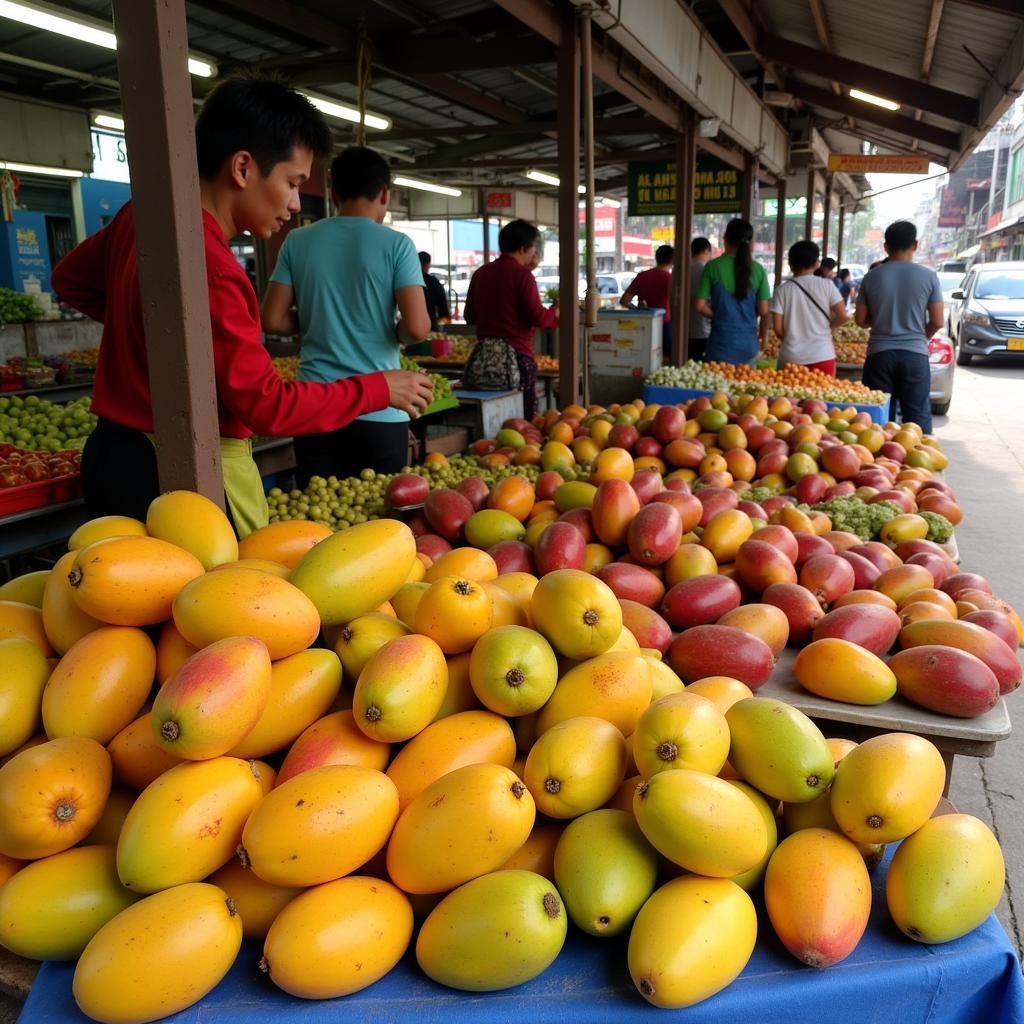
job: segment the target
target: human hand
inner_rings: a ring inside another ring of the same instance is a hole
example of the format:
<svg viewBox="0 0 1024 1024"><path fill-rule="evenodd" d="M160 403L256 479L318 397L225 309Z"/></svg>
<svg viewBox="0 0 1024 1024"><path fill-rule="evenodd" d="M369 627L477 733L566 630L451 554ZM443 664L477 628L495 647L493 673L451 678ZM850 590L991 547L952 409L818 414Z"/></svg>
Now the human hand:
<svg viewBox="0 0 1024 1024"><path fill-rule="evenodd" d="M392 370L383 372L389 387L389 406L399 409L416 418L429 405L433 398L433 383L430 377L424 373L402 370Z"/></svg>

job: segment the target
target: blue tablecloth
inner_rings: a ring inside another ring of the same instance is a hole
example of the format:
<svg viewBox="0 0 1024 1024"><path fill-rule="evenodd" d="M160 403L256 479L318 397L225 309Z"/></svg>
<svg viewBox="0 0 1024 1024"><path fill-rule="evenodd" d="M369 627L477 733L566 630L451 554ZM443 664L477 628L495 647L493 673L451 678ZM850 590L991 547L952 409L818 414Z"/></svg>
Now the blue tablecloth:
<svg viewBox="0 0 1024 1024"><path fill-rule="evenodd" d="M756 951L739 979L716 996L696 1006L675 1012L654 1009L638 994L626 970L626 937L612 940L587 939L573 929L560 957L544 975L519 988L488 994L458 993L430 982L418 970L411 955L378 984L344 999L310 1003L287 996L256 971L260 949L247 943L229 975L203 1002L166 1020L179 1024L248 1024L271 1020L278 1024L386 1024L411 1021L422 1024L602 1024L609 1021L679 1021L683 1024L884 1024L1024 1024L1024 984L1019 963L1004 931L994 916L962 940L936 946L923 946L905 938L890 921L884 899L884 866L873 871L874 899L871 922L857 950L842 963L823 971L800 966L779 943L763 914ZM73 964L44 964L19 1020L19 1024L69 1024L88 1020L76 1009L71 992Z"/></svg>

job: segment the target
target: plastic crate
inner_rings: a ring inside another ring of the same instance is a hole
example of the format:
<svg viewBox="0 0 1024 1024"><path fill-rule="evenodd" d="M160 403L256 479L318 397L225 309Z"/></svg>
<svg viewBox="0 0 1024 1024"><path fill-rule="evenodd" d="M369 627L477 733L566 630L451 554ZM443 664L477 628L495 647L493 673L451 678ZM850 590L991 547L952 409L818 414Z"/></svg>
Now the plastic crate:
<svg viewBox="0 0 1024 1024"><path fill-rule="evenodd" d="M0 489L0 516L6 516L50 505L63 503L73 500L81 495L81 477L76 474L58 478L38 481L15 487Z"/></svg>

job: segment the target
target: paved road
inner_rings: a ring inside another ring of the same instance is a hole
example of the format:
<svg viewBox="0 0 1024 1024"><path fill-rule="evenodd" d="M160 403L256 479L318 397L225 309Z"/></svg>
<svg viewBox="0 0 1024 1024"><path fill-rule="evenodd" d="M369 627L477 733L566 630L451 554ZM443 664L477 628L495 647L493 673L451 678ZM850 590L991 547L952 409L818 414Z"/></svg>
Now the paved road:
<svg viewBox="0 0 1024 1024"><path fill-rule="evenodd" d="M1024 429L1024 361L1001 359L957 369L950 415L936 419L933 429L952 462L946 474L966 515L957 534L963 568L987 576L999 596L1024 612ZM1021 955L1024 951L1024 791L1019 784L1024 760L1024 691L1009 697L1010 714L1018 728L1011 737L999 745L995 757L984 760L958 758L950 795L959 810L978 816L996 830L1007 862L1007 886L998 914Z"/></svg>

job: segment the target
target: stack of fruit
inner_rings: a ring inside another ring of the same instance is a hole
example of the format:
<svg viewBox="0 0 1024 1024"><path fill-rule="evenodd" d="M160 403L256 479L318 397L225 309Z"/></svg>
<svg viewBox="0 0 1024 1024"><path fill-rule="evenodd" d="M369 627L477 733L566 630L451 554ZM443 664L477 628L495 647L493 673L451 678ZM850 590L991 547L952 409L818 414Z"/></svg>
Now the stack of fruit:
<svg viewBox="0 0 1024 1024"><path fill-rule="evenodd" d="M440 374L431 372L430 375L434 388L433 404L447 401L454 397L451 383L448 378ZM399 358L401 368L410 371L427 373L413 358L403 355Z"/></svg>
<svg viewBox="0 0 1024 1024"><path fill-rule="evenodd" d="M77 475L80 470L81 450L73 450L49 452L43 451L28 451L9 444L0 444L0 489L17 487L36 482L64 478Z"/></svg>
<svg viewBox="0 0 1024 1024"><path fill-rule="evenodd" d="M21 292L17 292L7 287L0 287L0 324L10 324L27 322L42 319L44 313L38 302L31 296Z"/></svg>
<svg viewBox="0 0 1024 1024"><path fill-rule="evenodd" d="M538 355L536 358L538 370L545 372L558 372L560 364L559 358L546 355Z"/></svg>
<svg viewBox="0 0 1024 1024"><path fill-rule="evenodd" d="M55 452L82 447L86 439L95 427L97 419L90 411L91 400L87 398L78 399L63 405L56 404L35 395L16 396L0 396L0 442L33 451L44 450Z"/></svg>
<svg viewBox="0 0 1024 1024"><path fill-rule="evenodd" d="M847 325L845 324L834 332L834 344L837 362L841 364L856 365L863 365L866 357L867 346L864 342L847 340L843 332ZM781 347L781 341L772 329L761 351L761 358L769 361L778 359ZM855 328L858 332L863 329Z"/></svg>
<svg viewBox="0 0 1024 1024"><path fill-rule="evenodd" d="M143 523L114 516L84 525L52 572L18 578L0 592L0 757L0 943L35 959L77 959L73 989L79 1008L98 1021L151 1021L203 999L232 966L245 936L264 943L260 968L284 991L306 999L346 996L390 972L412 944L422 972L440 984L476 992L511 987L537 977L559 956L570 924L592 936L629 935L626 964L640 994L656 1006L685 1007L714 995L741 973L757 942L759 887L771 928L799 961L824 969L851 954L869 925L872 868L886 844L904 841L889 863L885 894L893 922L918 943L948 942L980 925L998 903L1005 873L998 841L981 821L960 813L932 819L946 779L941 755L928 740L900 732L859 744L826 739L815 724L788 704L755 695L784 645L820 630L797 664L801 682L843 700L877 699L882 671L863 659L882 648L880 614L901 603L907 620L891 670L905 693L940 692L953 714L980 706L991 680L1004 692L1018 684L1011 609L990 607L987 581L958 574L927 546L883 573L840 537L761 525L745 513L638 471L623 449L604 448L590 485L547 470L536 486L515 475L475 491L434 490L414 528L386 519L334 533L310 523L275 523L237 542L224 514L204 498L182 491L160 496ZM978 608L955 620L945 600Z"/></svg>
<svg viewBox="0 0 1024 1024"><path fill-rule="evenodd" d="M99 351L99 347L93 347L89 348L73 350L61 353L61 359L65 362L75 367L95 370L98 361Z"/></svg>
<svg viewBox="0 0 1024 1024"><path fill-rule="evenodd" d="M429 333L426 340L430 342L436 341L445 342L448 349L447 354L433 357L439 361L448 362L455 364L465 363L468 359L472 346L476 340L475 336L465 335L454 335L439 331Z"/></svg>

